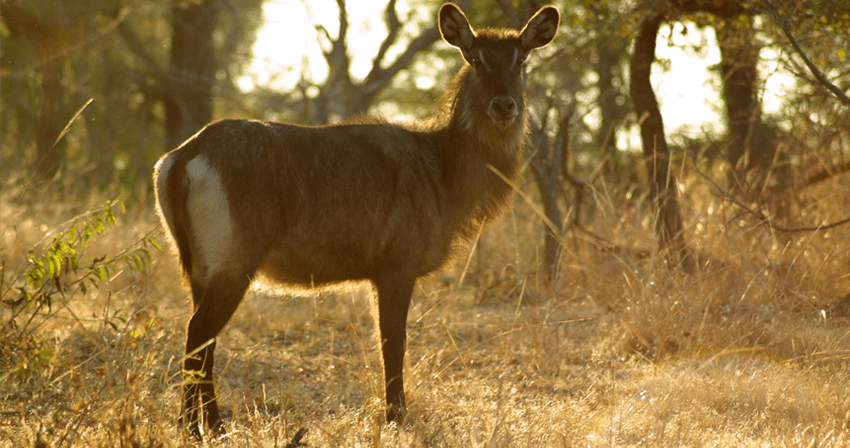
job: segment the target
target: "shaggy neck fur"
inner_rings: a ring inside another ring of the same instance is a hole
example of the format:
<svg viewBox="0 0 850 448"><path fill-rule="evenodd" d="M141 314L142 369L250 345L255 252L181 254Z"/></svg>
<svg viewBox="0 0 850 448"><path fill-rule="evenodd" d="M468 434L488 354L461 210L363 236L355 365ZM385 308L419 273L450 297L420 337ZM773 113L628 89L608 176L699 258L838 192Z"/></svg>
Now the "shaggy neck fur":
<svg viewBox="0 0 850 448"><path fill-rule="evenodd" d="M431 119L427 126L436 138L438 154L442 162L442 174L451 206L449 221L460 230L460 238L466 238L476 231L483 222L496 217L506 208L513 189L501 176L513 181L517 175L520 151L527 125L527 115L523 97L515 98L521 113L509 127L501 128L486 113L486 108L480 104L489 102L489 98L483 98L472 67L466 64L453 79L440 101L438 113Z"/></svg>

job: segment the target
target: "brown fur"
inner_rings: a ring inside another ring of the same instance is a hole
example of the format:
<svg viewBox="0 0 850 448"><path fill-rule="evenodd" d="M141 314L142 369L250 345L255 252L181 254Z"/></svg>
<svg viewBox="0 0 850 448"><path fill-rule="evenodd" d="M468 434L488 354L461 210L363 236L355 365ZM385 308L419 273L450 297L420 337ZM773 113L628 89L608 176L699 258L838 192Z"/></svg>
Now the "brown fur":
<svg viewBox="0 0 850 448"><path fill-rule="evenodd" d="M191 287L195 311L189 325L186 354L200 350L197 357L186 357L184 370L201 372L202 380L188 378L184 390L184 422L196 436L204 423L218 430L220 421L211 380L215 337L233 313L251 281L258 273L278 283L309 288L338 282L368 280L376 287L380 338L383 343L389 420L397 419L404 406L402 371L406 315L415 280L442 267L449 259L453 247L464 242L483 223L499 214L507 205L512 189L493 169L512 180L517 174L520 150L527 127L520 56L549 41L557 28L557 10L547 7L528 23L525 35L512 30L483 30L474 39L465 18L457 7L445 5L440 11L441 29L449 42L458 45L468 62L449 85L435 117L418 123L398 124L367 116L334 126L313 127L245 120L225 120L213 123L159 161L155 175L159 213L175 242L184 274ZM223 213L207 212L224 203Z"/></svg>

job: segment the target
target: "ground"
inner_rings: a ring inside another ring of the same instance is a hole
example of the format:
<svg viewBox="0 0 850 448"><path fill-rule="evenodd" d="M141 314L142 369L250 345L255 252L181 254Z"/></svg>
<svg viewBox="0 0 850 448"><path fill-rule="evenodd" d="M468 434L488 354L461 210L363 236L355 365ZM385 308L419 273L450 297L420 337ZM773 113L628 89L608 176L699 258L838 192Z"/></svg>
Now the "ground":
<svg viewBox="0 0 850 448"><path fill-rule="evenodd" d="M611 201L597 194L594 212L583 224L605 239L604 244L576 228L566 231L559 275L551 282L540 271L542 223L520 196L510 212L484 232L473 254L463 253L447 271L422 280L416 290L409 318L405 373L410 412L404 424L384 424L381 369L366 286L316 294L283 294L261 286L251 291L220 338L217 351L217 387L228 433L208 446L284 447L302 427L308 431L301 441L311 447L382 446L399 447L832 446L850 446L850 265L850 230L840 227L824 231L783 233L773 231L710 194L709 186L691 185L683 198L688 242L697 263L689 269L670 265L662 255L654 255L651 216L644 201ZM192 445L177 425L184 328L191 312L170 253L153 250L152 262L143 273L126 267L106 286L77 293L39 313L36 327L16 333L8 324L12 307L4 303L0 393L0 447L104 446L171 447ZM26 253L38 250L45 232L63 225L76 212L58 207L21 205L5 197L1 215L6 282L26 268ZM88 250L95 257L125 248L157 226L150 201L140 201ZM845 186L836 183L829 203L810 205L799 220L817 216L815 208L847 211ZM9 282L0 288L9 297Z"/></svg>

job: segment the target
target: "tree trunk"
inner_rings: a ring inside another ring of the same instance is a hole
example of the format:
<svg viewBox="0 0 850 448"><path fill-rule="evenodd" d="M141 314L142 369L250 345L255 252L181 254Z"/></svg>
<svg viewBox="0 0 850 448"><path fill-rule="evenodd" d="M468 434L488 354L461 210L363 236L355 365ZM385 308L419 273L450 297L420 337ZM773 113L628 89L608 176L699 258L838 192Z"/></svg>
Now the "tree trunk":
<svg viewBox="0 0 850 448"><path fill-rule="evenodd" d="M661 16L656 14L645 19L636 38L634 52L631 62L631 78L630 93L641 128L641 137L646 166L650 185L651 199L656 210L656 230L659 243L659 249L665 252L671 264L688 263L688 256L677 199L677 182L670 169L670 155L665 137L662 118L655 95L650 82L651 65L655 57L656 37L662 20Z"/></svg>
<svg viewBox="0 0 850 448"><path fill-rule="evenodd" d="M66 26L57 21L45 18L15 2L4 2L2 20L12 37L26 40L32 47L38 58L35 70L39 77L42 101L41 106L35 118L35 134L36 152L33 169L37 181L52 179L65 164L67 148L64 139L57 139L71 117L67 115L63 79L65 71L65 59L63 52L71 39Z"/></svg>
<svg viewBox="0 0 850 448"><path fill-rule="evenodd" d="M608 174L617 174L617 129L621 124L627 112L623 106L617 104L617 98L620 90L614 85L616 78L623 79L619 71L619 63L625 52L626 41L615 36L608 35L597 38L595 42L597 57L597 62L592 65L598 76L597 86L598 90L598 102L601 119L599 128L595 137L595 143L604 156L608 158Z"/></svg>
<svg viewBox="0 0 850 448"><path fill-rule="evenodd" d="M212 120L213 92L216 68L213 35L220 11L220 0L204 0L199 3L179 2L172 10L173 30L165 107L166 150L173 149Z"/></svg>
<svg viewBox="0 0 850 448"><path fill-rule="evenodd" d="M556 277L561 248L563 219L562 214L558 201L558 195L561 190L560 170L565 156L563 149L565 145L560 145L557 140L554 145L550 145L548 137L543 129L533 120L529 120L531 131L531 144L528 148L532 153L530 159L531 171L540 194L545 220L543 224L544 236L544 256L543 263L545 273L550 279ZM559 133L559 136L566 138L564 133ZM564 120L564 127L569 122Z"/></svg>
<svg viewBox="0 0 850 448"><path fill-rule="evenodd" d="M67 152L67 147L65 139L57 140L66 123L71 117L65 113L65 95L63 80L65 58L60 55L54 55L52 51L45 51L41 54L47 58L47 62L43 63L38 70L41 77L41 86L43 97L41 108L38 113L36 121L36 133L35 137L37 152L34 173L38 180L51 180L65 164Z"/></svg>
<svg viewBox="0 0 850 448"><path fill-rule="evenodd" d="M776 138L775 131L761 121L761 106L758 99L757 72L758 52L751 17L745 16L736 16L724 19L721 25L715 28L721 54L722 95L726 108L729 139L727 158L733 185L740 189L748 173L754 172L754 186L756 190L760 189L776 153Z"/></svg>

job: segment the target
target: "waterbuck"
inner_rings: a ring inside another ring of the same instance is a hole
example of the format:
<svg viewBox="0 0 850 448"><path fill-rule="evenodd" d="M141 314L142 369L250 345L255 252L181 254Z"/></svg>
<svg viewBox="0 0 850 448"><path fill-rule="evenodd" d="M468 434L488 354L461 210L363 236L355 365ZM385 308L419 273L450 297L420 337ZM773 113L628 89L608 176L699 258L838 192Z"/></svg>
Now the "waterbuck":
<svg viewBox="0 0 850 448"><path fill-rule="evenodd" d="M215 338L231 317L253 280L259 276L273 283L307 289L343 282L368 280L373 284L383 359L388 421L399 421L406 407L402 375L408 310L415 281L447 264L454 247L468 239L485 222L507 207L512 189L502 176L513 180L517 174L521 147L526 130L523 63L530 51L551 42L559 25L559 12L551 5L540 9L521 30L472 30L464 13L451 3L439 9L439 28L445 41L459 48L466 62L449 86L434 117L418 123L393 123L377 118L363 117L331 126L311 127L247 120L225 120L212 123L157 162L154 175L158 212L175 245L195 309L187 329L181 422L198 438L205 426L217 433L222 427L213 384Z"/></svg>

